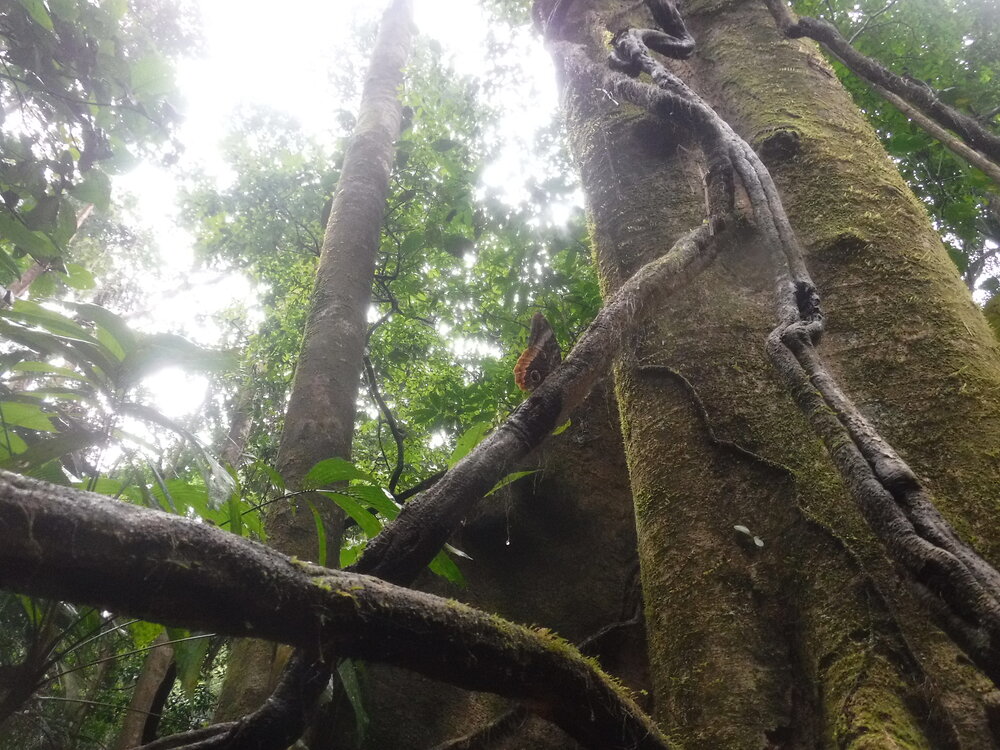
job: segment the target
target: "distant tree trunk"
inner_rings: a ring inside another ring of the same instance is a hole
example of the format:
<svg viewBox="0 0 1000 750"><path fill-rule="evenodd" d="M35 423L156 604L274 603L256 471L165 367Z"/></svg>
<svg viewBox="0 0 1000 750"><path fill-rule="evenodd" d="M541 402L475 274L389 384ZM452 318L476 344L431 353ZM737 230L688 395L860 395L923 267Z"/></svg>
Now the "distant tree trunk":
<svg viewBox="0 0 1000 750"><path fill-rule="evenodd" d="M138 746L145 741L144 730L159 689L173 662L174 650L172 646L164 645L168 639L167 633L163 633L154 640L133 689L131 699L119 732L112 747L116 750L127 750Z"/></svg>
<svg viewBox="0 0 1000 750"><path fill-rule="evenodd" d="M766 251L749 245L720 258L684 293L654 309L625 348L615 375L636 510L656 718L685 748L802 748L995 747L996 691L932 623L910 589L902 585L851 502L821 443L800 414L768 361L763 345L774 324L773 275ZM996 532L1000 467L993 448L1000 443L1000 362L996 344L926 216L814 45L781 38L762 3L752 0L688 0L683 9L699 48L692 59L672 65L763 157L777 182L824 302L828 323L821 351L850 395L932 489L938 508L994 566L1000 559L1000 536ZM570 137L587 196L602 283L607 294L704 218L703 173L696 145L673 128L571 76L564 83ZM608 34L632 26L655 27L644 8L606 0L576 0L560 34L585 46L596 65L606 65ZM538 2L535 8L547 17L555 2Z"/></svg>
<svg viewBox="0 0 1000 750"><path fill-rule="evenodd" d="M384 13L363 92L357 125L345 157L326 230L308 319L286 416L276 466L290 490L297 488L310 468L323 459L339 456L349 459L367 329L367 316L392 163L401 123L401 105L398 94L412 38L412 0L394 0ZM216 716L221 719L238 717L258 707L273 689L278 663L288 656L277 654L272 644L244 641L234 644L229 673ZM272 506L265 521L270 546L308 561L318 559L317 532L307 499L301 496L292 501ZM322 512L329 550L337 550L342 529L342 515L326 498L316 497L315 502Z"/></svg>

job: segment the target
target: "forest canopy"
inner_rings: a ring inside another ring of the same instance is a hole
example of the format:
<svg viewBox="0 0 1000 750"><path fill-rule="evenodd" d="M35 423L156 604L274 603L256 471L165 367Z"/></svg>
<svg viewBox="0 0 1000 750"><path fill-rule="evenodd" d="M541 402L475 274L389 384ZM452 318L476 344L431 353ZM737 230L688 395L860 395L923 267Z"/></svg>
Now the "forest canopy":
<svg viewBox="0 0 1000 750"><path fill-rule="evenodd" d="M10 0L0 5L0 662L0 748L386 747L858 747L875 735L915 747L1000 747L1000 589L995 432L1000 431L1000 6L986 0L754 0L623 3L595 0L338 3L308 11L169 0Z"/></svg>

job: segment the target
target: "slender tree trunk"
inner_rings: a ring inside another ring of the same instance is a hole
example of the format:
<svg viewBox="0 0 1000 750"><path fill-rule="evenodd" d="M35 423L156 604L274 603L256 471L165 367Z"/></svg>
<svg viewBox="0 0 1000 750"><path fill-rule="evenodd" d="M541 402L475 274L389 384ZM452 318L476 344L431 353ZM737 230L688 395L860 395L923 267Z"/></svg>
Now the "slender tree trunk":
<svg viewBox="0 0 1000 750"><path fill-rule="evenodd" d="M167 633L163 633L153 641L153 647L145 659L132 693L129 705L118 734L113 745L114 750L127 750L142 744L144 731L150 711L161 684L173 661L174 650L172 646L164 645L168 639Z"/></svg>
<svg viewBox="0 0 1000 750"><path fill-rule="evenodd" d="M290 489L296 489L310 468L322 460L337 456L349 459L374 271L395 147L401 124L401 105L398 93L412 42L412 0L393 0L383 16L362 96L358 122L345 158L326 230L310 310L286 416L276 467ZM271 666L288 657L268 643L243 641L234 645L227 681L216 718L234 718L258 707L271 692L278 671ZM307 498L301 496L292 501L273 506L266 520L269 544L282 551L308 561L318 559L317 531ZM342 514L324 497L312 497L323 518L329 549L336 550L342 529Z"/></svg>
<svg viewBox="0 0 1000 750"><path fill-rule="evenodd" d="M720 258L683 294L656 309L628 345L615 374L636 509L656 714L661 725L688 748L992 747L998 739L989 731L996 693L929 620L926 611L899 580L851 502L824 450L770 366L763 343L776 323L767 249L748 246ZM688 62L671 66L710 102L760 154L774 175L824 301L829 323L821 351L861 408L929 484L941 512L995 565L1000 558L1000 538L995 532L1000 466L990 452L1000 439L1000 364L997 347L925 215L814 45L782 39L763 5L753 0L690 0L683 8L699 49ZM587 195L602 282L608 292L704 218L703 173L696 146L669 127L582 80L564 80L570 136ZM587 48L594 63L604 65L608 34L630 26L655 27L645 10L606 0L576 0L560 33ZM537 9L547 16L554 3L540 2Z"/></svg>

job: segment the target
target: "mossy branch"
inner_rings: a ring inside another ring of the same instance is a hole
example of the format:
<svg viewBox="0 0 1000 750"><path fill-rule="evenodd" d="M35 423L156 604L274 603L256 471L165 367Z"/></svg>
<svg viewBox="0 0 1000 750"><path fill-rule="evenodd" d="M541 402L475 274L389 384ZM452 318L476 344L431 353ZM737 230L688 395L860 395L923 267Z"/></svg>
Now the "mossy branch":
<svg viewBox="0 0 1000 750"><path fill-rule="evenodd" d="M0 586L14 591L86 604L163 623L291 644L316 658L333 655L389 662L468 689L490 691L522 702L532 711L558 725L587 747L662 750L670 745L627 694L566 642L449 600L395 586L372 577L331 570L300 561L208 525L4 472L0 474Z"/></svg>
<svg viewBox="0 0 1000 750"><path fill-rule="evenodd" d="M894 74L875 60L860 53L840 33L833 25L824 20L808 17L795 17L783 0L765 0L780 30L790 38L808 37L820 43L852 72L869 83L915 123L948 148L984 172L1000 186L1000 136L991 132L973 118L940 101L932 89L923 83ZM942 132L942 128L957 134L967 148L961 149L953 136L946 132Z"/></svg>

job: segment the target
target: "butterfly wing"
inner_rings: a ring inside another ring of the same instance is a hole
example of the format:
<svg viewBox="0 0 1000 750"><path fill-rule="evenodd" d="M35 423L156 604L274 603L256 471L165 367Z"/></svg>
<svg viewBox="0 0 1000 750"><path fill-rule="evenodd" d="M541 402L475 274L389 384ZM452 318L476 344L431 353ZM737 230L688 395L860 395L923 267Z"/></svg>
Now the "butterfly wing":
<svg viewBox="0 0 1000 750"><path fill-rule="evenodd" d="M521 390L532 392L561 361L561 353L552 327L542 313L536 312L532 319L531 330L526 348L519 358L514 368L515 382Z"/></svg>

